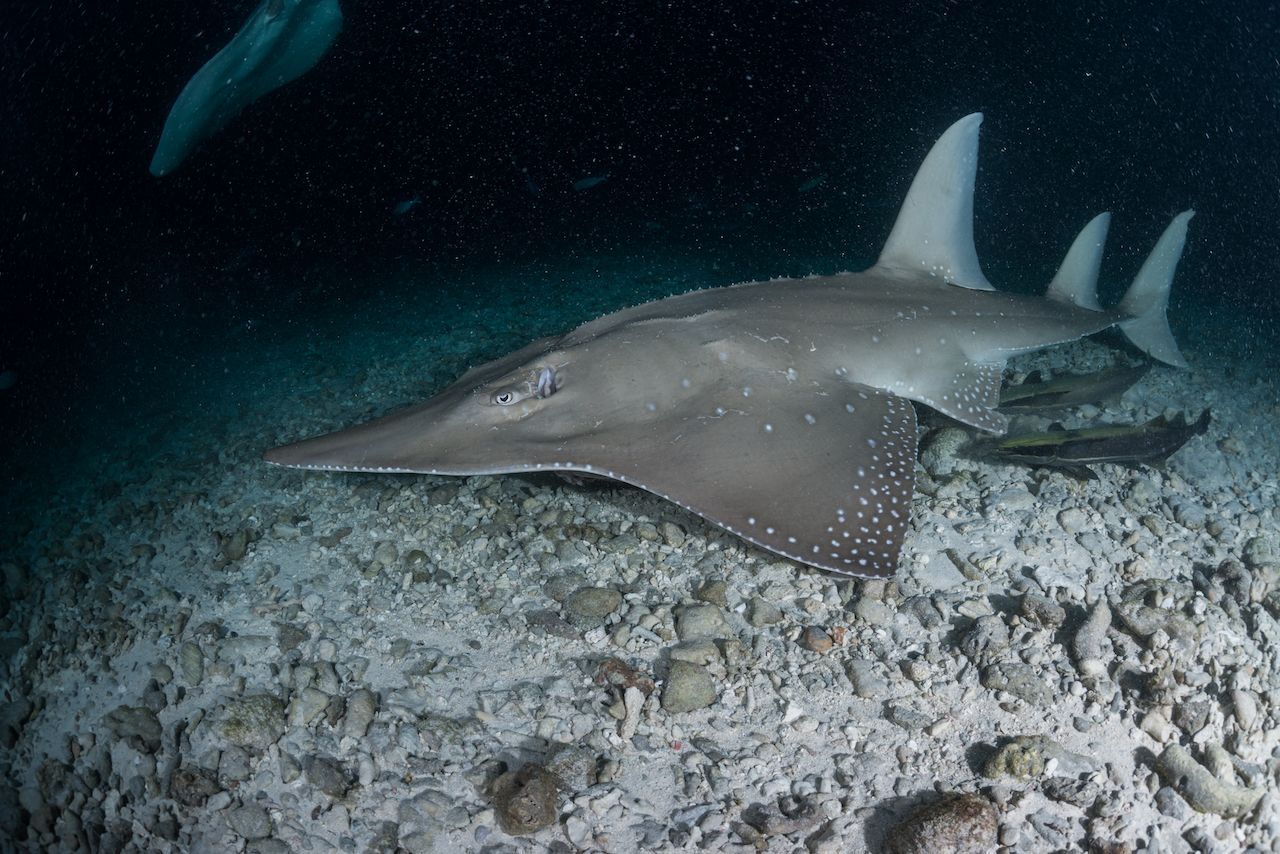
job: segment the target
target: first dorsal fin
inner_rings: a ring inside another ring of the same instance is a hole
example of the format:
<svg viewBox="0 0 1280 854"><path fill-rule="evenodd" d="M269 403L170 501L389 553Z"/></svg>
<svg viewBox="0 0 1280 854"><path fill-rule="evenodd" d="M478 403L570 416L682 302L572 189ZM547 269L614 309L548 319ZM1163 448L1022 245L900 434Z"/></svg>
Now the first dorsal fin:
<svg viewBox="0 0 1280 854"><path fill-rule="evenodd" d="M981 113L974 113L954 123L935 143L917 172L876 266L905 272L921 272L967 288L983 290L994 290L981 270L973 240L973 199L977 160L979 128L983 117Z"/></svg>

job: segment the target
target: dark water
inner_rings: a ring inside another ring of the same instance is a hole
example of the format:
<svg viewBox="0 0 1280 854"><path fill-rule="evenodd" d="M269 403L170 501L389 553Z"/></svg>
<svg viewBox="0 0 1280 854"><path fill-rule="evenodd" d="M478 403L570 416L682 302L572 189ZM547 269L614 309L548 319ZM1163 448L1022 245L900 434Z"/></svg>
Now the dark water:
<svg viewBox="0 0 1280 854"><path fill-rule="evenodd" d="M973 3L342 3L347 23L332 50L304 77L259 101L164 179L146 171L166 115L184 82L240 28L254 4L23 3L0 9L0 289L0 410L7 495L29 509L40 489L127 455L214 453L200 423L259 415L288 382L362 389L360 367L431 356L403 400L443 384L468 364L619 306L683 289L752 278L862 267L876 256L919 159L946 125L973 110L986 112L976 206L978 254L996 286L1032 290L1048 280L1076 229L1100 209L1115 211L1103 296L1115 298L1171 215L1189 205L1199 210L1175 289L1172 322L1189 349L1229 329L1236 358L1274 359L1280 271L1280 11L1274 3L977 4ZM465 329L475 332L445 358L410 343ZM607 182L576 192L574 182L608 175Z"/></svg>

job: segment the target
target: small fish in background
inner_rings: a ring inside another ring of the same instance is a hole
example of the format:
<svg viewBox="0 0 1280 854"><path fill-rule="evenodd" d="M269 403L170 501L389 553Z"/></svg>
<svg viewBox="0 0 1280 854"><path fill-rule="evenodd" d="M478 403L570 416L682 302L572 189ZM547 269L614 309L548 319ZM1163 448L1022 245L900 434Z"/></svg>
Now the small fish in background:
<svg viewBox="0 0 1280 854"><path fill-rule="evenodd" d="M598 187L608 181L610 177L608 173L598 176L586 177L574 182L572 186L575 191L582 192Z"/></svg>
<svg viewBox="0 0 1280 854"><path fill-rule="evenodd" d="M263 0L231 41L201 67L182 90L167 117L149 169L156 178L173 173L198 145L218 133L251 103L306 73L328 52L342 27L343 17L337 0Z"/></svg>
<svg viewBox="0 0 1280 854"><path fill-rule="evenodd" d="M820 186L825 183L828 177L827 173L820 173L807 179L797 187L797 193L806 193L818 188Z"/></svg>
<svg viewBox="0 0 1280 854"><path fill-rule="evenodd" d="M17 381L16 373L12 370L0 371L0 392L8 391L14 387Z"/></svg>
<svg viewBox="0 0 1280 854"><path fill-rule="evenodd" d="M522 170L525 189L528 194L532 197L536 197L540 196L542 192L542 188L533 178L529 173L527 169Z"/></svg>
<svg viewBox="0 0 1280 854"><path fill-rule="evenodd" d="M414 195L413 197L400 201L393 208L391 213L395 216L402 216L408 213L415 207L421 203L422 199L420 195Z"/></svg>
<svg viewBox="0 0 1280 854"><path fill-rule="evenodd" d="M1122 424L1082 429L1067 430L1057 423L1042 433L1030 433L991 442L992 452L1001 459L1037 467L1056 468L1080 480L1094 480L1098 477L1088 466L1107 463L1131 466L1163 462L1192 438L1206 433L1211 420L1210 410L1204 410L1194 422L1180 414L1172 418L1160 416L1143 424L1127 425Z"/></svg>

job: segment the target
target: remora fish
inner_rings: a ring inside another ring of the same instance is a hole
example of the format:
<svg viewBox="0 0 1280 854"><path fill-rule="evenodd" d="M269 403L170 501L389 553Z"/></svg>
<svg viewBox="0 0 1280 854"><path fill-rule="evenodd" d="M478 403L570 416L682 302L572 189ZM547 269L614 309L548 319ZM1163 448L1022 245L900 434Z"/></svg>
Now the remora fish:
<svg viewBox="0 0 1280 854"><path fill-rule="evenodd" d="M1000 411L1008 413L1025 413L1056 410L1086 404L1099 403L1122 394L1150 371L1151 363L1146 363L1131 367L1114 367L1097 373L1061 375L1045 381L1031 379L1018 385L1003 387L1000 393Z"/></svg>
<svg viewBox="0 0 1280 854"><path fill-rule="evenodd" d="M1066 430L1059 426L1044 433L1028 434L994 442L993 451L1005 461L1025 463L1032 466L1058 468L1086 480L1096 479L1096 475L1086 466L1107 463L1131 465L1164 461L1192 438L1206 433L1211 419L1210 410L1205 410L1193 423L1181 415L1169 420L1161 416L1140 425L1118 425L1072 430Z"/></svg>
<svg viewBox="0 0 1280 854"><path fill-rule="evenodd" d="M541 471L570 472L614 479L654 492L761 547L800 562L851 576L882 577L893 574L909 524L917 440L915 401L979 429L1002 434L1008 419L996 410L1005 359L1118 326L1139 349L1170 365L1185 366L1165 319L1168 292L1192 211L1175 216L1117 308L1099 310L1093 291L1108 217L1095 217L1076 240L1043 299L994 291L981 271L972 240L972 204L981 114L973 114L950 127L924 158L876 266L860 273L750 283L686 293L610 314L471 370L431 400L363 425L271 450L264 457L273 464L316 470L471 475Z"/></svg>

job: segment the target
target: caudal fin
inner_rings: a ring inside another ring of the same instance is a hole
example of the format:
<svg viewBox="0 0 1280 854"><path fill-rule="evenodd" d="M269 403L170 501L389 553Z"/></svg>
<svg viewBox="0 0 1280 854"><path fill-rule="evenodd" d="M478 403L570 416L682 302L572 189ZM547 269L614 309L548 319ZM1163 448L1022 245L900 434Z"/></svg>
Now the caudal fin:
<svg viewBox="0 0 1280 854"><path fill-rule="evenodd" d="M1119 311L1131 318L1118 323L1119 327L1133 344L1153 358L1176 367L1188 367L1188 363L1180 352L1168 323L1166 314L1171 283L1185 243L1188 222L1194 215L1194 210L1187 210L1177 215L1168 226L1145 262L1119 305Z"/></svg>

